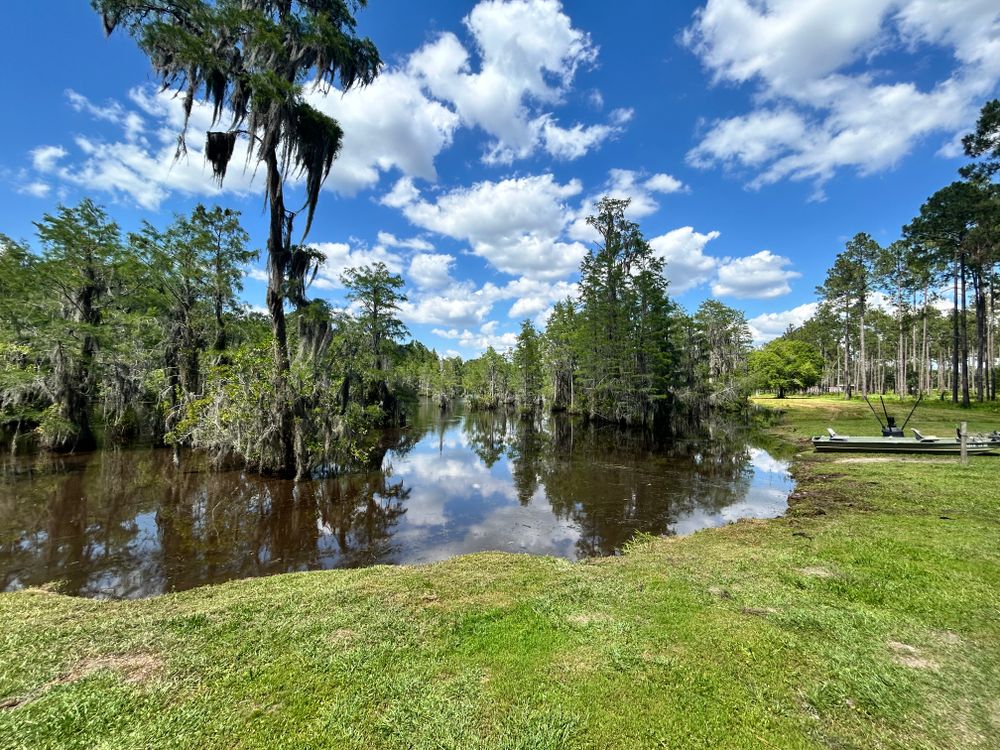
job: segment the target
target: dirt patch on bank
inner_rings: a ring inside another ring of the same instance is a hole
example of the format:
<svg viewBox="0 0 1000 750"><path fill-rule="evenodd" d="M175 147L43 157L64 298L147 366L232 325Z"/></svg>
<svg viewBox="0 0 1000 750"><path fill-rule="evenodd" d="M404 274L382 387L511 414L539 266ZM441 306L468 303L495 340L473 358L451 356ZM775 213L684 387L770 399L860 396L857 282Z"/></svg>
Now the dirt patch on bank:
<svg viewBox="0 0 1000 750"><path fill-rule="evenodd" d="M792 475L796 484L795 490L788 497L788 517L813 517L826 515L844 509L859 511L870 510L872 506L858 499L865 497L865 488L873 483L862 480L851 478L843 472L831 471L836 461L826 460L813 454L803 454L799 453L792 467Z"/></svg>
<svg viewBox="0 0 1000 750"><path fill-rule="evenodd" d="M146 684L157 678L163 669L163 659L155 654L143 652L116 654L87 658L78 662L68 670L25 695L0 698L0 710L15 709L37 700L54 687L72 684L100 671L109 670L118 674L124 682L131 684Z"/></svg>
<svg viewBox="0 0 1000 750"><path fill-rule="evenodd" d="M132 653L105 656L96 658L86 659L78 663L69 674L62 679L63 683L74 682L101 670L110 670L116 672L128 683L145 683L151 681L162 671L163 661L159 656L149 653Z"/></svg>
<svg viewBox="0 0 1000 750"><path fill-rule="evenodd" d="M925 669L936 670L939 665L931 659L924 657L918 649L911 645L896 641L889 641L887 644L894 657L895 661L904 666L915 669Z"/></svg>

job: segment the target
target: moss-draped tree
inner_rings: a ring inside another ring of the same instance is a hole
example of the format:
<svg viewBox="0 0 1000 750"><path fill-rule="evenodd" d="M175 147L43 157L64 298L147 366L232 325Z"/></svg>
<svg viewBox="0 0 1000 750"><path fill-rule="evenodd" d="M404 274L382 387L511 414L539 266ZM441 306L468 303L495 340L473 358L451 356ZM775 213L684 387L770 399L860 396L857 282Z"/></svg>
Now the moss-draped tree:
<svg viewBox="0 0 1000 750"><path fill-rule="evenodd" d="M108 343L106 314L121 289L123 259L119 228L102 209L87 198L75 207L60 207L55 214L47 214L36 225L43 249L34 269L36 281L45 294L34 307L35 326L30 338L36 345L49 348L52 373L48 386L53 404L45 421L45 444L58 451L88 450L97 446L89 412L98 387L96 375L98 354L103 344Z"/></svg>
<svg viewBox="0 0 1000 750"><path fill-rule="evenodd" d="M372 83L382 63L374 43L357 35L354 14L366 5L365 0L103 0L91 0L109 34L123 27L147 55L164 87L178 89L182 95L186 122L196 101L203 100L213 106L213 123L221 129L208 132L205 153L219 182L223 181L239 137L249 138L248 159L262 165L269 211L267 304L274 334L273 353L276 373L273 458L268 469L281 474L294 474L293 407L286 382L290 367L284 307L289 288L301 288L301 279L311 267L301 245L293 244L293 222L305 211L304 237L309 231L322 186L341 147L342 130L336 121L309 105L302 94L309 78L319 85L338 85L342 91ZM290 177L300 177L306 194L302 207L292 210L286 207L284 185ZM185 152L185 133L179 135L178 154Z"/></svg>

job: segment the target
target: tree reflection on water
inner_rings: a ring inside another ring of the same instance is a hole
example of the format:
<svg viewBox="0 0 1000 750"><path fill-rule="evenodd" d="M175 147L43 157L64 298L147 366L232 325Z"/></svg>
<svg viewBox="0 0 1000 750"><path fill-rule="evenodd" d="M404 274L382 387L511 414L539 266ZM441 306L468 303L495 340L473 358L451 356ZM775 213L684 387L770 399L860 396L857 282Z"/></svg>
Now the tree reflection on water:
<svg viewBox="0 0 1000 750"><path fill-rule="evenodd" d="M501 412L442 411L423 403L408 428L385 431L373 465L382 469L297 483L230 470L216 472L192 455L176 466L169 451L144 449L12 459L0 467L0 591L52 583L65 593L86 596L140 597L237 578L303 570L426 561L471 551L495 549L576 557L617 554L636 532L659 534L683 533L747 516L772 516L783 511L791 485L785 465L754 445L745 428L732 423L713 423L660 434L588 424L561 414L529 421Z"/></svg>

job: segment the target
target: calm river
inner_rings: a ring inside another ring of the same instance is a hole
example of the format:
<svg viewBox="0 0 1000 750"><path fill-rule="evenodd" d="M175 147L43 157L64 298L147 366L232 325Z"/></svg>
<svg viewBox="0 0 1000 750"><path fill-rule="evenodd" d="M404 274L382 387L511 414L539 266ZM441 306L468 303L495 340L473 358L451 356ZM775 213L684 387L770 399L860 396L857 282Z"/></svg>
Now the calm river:
<svg viewBox="0 0 1000 750"><path fill-rule="evenodd" d="M237 578L303 570L434 561L463 553L490 550L554 555L569 558L617 554L635 533L682 534L744 518L774 517L784 512L792 486L787 463L769 454L750 430L733 425L702 429L695 436L655 439L645 433L588 425L558 414L535 425L499 414L467 413L460 405L444 413L427 403L421 405L409 428L385 433L382 470L296 484L234 471L215 472L190 459L175 467L167 450L118 450L62 457L0 458L0 592L51 583L66 594L96 597L142 597Z"/></svg>

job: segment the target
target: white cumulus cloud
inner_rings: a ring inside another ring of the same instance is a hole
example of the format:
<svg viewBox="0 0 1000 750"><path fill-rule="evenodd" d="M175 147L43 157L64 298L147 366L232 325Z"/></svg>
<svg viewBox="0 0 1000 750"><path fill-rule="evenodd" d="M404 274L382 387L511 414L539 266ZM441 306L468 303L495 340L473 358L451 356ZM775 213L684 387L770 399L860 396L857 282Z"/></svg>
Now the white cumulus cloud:
<svg viewBox="0 0 1000 750"><path fill-rule="evenodd" d="M384 263L394 274L403 271L404 261L402 257L381 245L377 245L370 248L339 242L316 242L309 245L323 253L325 259L320 265L314 284L317 288L330 290L343 288L339 278L347 269L354 268L379 262Z"/></svg>
<svg viewBox="0 0 1000 750"><path fill-rule="evenodd" d="M457 188L426 201L410 181L401 180L383 200L385 204L400 208L407 219L417 227L470 244L473 253L504 273L541 279L553 279L563 277L576 270L586 250L579 242L566 242L562 236L571 214L565 201L581 192L582 186L576 179L561 185L549 174L498 181L483 181L468 187Z"/></svg>
<svg viewBox="0 0 1000 750"><path fill-rule="evenodd" d="M688 226L672 230L664 234L650 239L649 243L655 254L665 262L664 274L670 283L670 293L678 294L705 283L713 278L719 266L719 259L705 254L704 250L707 244L721 235L717 230L704 233L696 232L693 227Z"/></svg>
<svg viewBox="0 0 1000 750"><path fill-rule="evenodd" d="M492 346L496 351L503 353L514 348L517 340L517 333L511 331L498 333L496 321L492 321L482 325L476 332L469 329L432 329L433 333L444 338L457 341L458 345L473 355L481 354L488 347Z"/></svg>
<svg viewBox="0 0 1000 750"><path fill-rule="evenodd" d="M563 105L579 68L593 65L599 52L587 34L575 28L557 0L481 0L463 20L473 43L468 50L454 33L443 33L382 73L371 86L343 92L334 87L306 88L306 98L314 107L337 119L345 133L342 148L324 187L347 197L375 186L387 172L431 182L437 180L436 158L450 146L460 126L477 130L487 135L484 160L503 164L543 151L558 159L577 159L621 132L632 116L631 109L618 108L602 123L560 123L554 110ZM98 105L76 90L65 92L71 109L120 128L119 136L78 135L73 151L63 144L38 147L30 155L38 177L104 193L156 210L171 193L211 197L225 191L243 195L262 187L252 183L255 161L247 161L246 139L240 140L223 188L215 184L202 154L205 132L213 126L211 106L196 103L191 116L187 157L175 159L177 137L183 125L183 100L172 92L138 88L129 93L129 102L110 100Z"/></svg>
<svg viewBox="0 0 1000 750"><path fill-rule="evenodd" d="M587 34L575 28L558 0L482 0L463 21L473 39L477 62L455 34L445 33L412 54L406 71L420 80L433 96L452 105L465 126L482 129L490 138L483 156L485 162L507 164L530 155L540 148L557 158L576 159L619 131L631 115L628 110L615 110L608 124L560 126L550 109L562 103L579 67L594 65L599 51Z"/></svg>
<svg viewBox="0 0 1000 750"><path fill-rule="evenodd" d="M401 316L406 322L454 327L465 327L478 326L485 322L497 299L474 286L473 282L456 282L442 290L431 290L412 295L408 301L401 303L400 308Z"/></svg>
<svg viewBox="0 0 1000 750"><path fill-rule="evenodd" d="M716 280L712 285L712 293L717 296L731 296L739 298L756 298L765 299L784 295L791 290L789 281L802 275L787 268L791 263L790 259L774 254L766 249L748 256L723 259L718 268Z"/></svg>
<svg viewBox="0 0 1000 750"><path fill-rule="evenodd" d="M16 188L18 193L38 198L44 198L48 196L51 191L51 185L41 181L33 181L21 185Z"/></svg>
<svg viewBox="0 0 1000 750"><path fill-rule="evenodd" d="M595 242L600 239L596 230L586 222L586 218L594 213L598 201L604 197L631 201L625 214L634 221L655 213L660 206L655 194L663 195L686 191L687 187L678 179L666 173L657 173L650 176L635 170L614 168L609 170L607 179L599 193L590 194L581 204L574 216L568 229L568 236L572 239L587 242Z"/></svg>
<svg viewBox="0 0 1000 750"><path fill-rule="evenodd" d="M450 146L459 122L458 116L445 105L428 97L423 91L419 81L404 72L391 70L379 76L369 87L353 89L347 92L315 90L307 96L313 106L336 119L344 131L342 150L328 178L327 187L348 196L378 184L380 173L396 169L407 175L433 181L437 178L434 160L441 151Z"/></svg>
<svg viewBox="0 0 1000 750"><path fill-rule="evenodd" d="M718 165L750 171L749 186L758 187L786 179L811 181L816 185L815 197L822 197L822 185L843 168L865 175L892 167L922 140L935 135L948 142L974 119L983 99L995 92L1000 75L1000 6L993 0L750 0L707 0L682 37L717 82L751 86L755 94L750 112L712 122L688 158L691 163L702 168ZM884 53L921 54L931 51L949 52L954 64L946 74L928 85L916 81L909 66L887 71L878 58Z"/></svg>
<svg viewBox="0 0 1000 750"><path fill-rule="evenodd" d="M73 152L60 145L38 147L31 152L33 167L44 177L84 189L108 193L117 198L128 199L146 209L155 210L174 191L193 196L216 196L222 191L212 177L202 151L206 132L211 126L212 113L209 106L196 104L192 111L187 141L188 153L176 159L177 139L183 121L182 102L170 92L151 93L141 88L129 92L134 109L128 110L118 101L96 106L77 92L67 92L71 107L101 120L114 121L123 128L123 140L108 140L82 135L75 136ZM245 195L252 190L252 170L245 170L247 149L245 140L239 140L226 180L226 190Z"/></svg>
<svg viewBox="0 0 1000 750"><path fill-rule="evenodd" d="M799 326L815 315L819 303L811 302L783 311L760 314L748 320L754 342L758 344L765 343L781 335L791 326Z"/></svg>
<svg viewBox="0 0 1000 750"><path fill-rule="evenodd" d="M448 254L432 253L417 253L412 258L407 273L411 280L421 289L438 289L452 285L454 281L450 274L450 270L455 261L455 257Z"/></svg>

